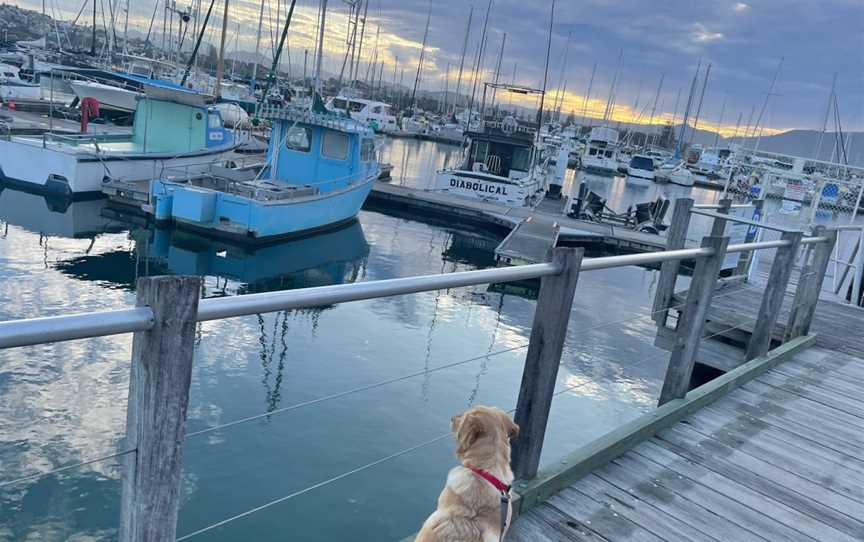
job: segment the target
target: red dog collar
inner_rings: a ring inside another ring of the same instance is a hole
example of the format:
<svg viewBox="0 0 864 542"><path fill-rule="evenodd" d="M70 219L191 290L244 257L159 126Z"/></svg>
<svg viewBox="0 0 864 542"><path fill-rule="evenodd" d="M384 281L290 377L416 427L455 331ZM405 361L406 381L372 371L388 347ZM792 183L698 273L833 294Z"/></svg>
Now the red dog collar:
<svg viewBox="0 0 864 542"><path fill-rule="evenodd" d="M506 484L490 473L484 470L468 465L463 465L468 469L494 486L497 490L503 494L509 494L511 486Z"/></svg>

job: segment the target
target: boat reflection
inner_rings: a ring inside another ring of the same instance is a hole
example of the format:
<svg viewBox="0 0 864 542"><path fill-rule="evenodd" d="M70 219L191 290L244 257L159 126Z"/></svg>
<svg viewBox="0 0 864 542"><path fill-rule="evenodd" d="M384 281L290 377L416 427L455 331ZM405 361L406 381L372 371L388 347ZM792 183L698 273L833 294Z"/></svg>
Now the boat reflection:
<svg viewBox="0 0 864 542"><path fill-rule="evenodd" d="M108 282L120 287L132 289L138 277L160 274L193 275L205 277L205 296L220 296L338 284L356 281L363 273L369 248L359 221L341 229L277 244L251 248L234 245L176 229L140 228L130 231L130 237L134 242L130 250L117 250L97 255L86 255L57 264L59 270L82 280L95 280Z"/></svg>

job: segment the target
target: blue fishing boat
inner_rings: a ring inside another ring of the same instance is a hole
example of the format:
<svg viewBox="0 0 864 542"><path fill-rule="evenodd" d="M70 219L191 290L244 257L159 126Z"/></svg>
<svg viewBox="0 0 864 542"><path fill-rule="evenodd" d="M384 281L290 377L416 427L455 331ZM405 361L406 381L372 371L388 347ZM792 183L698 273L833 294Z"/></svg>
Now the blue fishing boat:
<svg viewBox="0 0 864 542"><path fill-rule="evenodd" d="M293 108L261 107L257 117L270 120L273 127L264 167L259 169L230 169L213 166L206 174L186 175L184 171L170 171L152 183L150 189L150 209L157 221L171 222L181 227L211 235L249 242L265 242L304 235L346 224L354 220L380 172L372 129L356 120L319 108L312 110Z"/></svg>

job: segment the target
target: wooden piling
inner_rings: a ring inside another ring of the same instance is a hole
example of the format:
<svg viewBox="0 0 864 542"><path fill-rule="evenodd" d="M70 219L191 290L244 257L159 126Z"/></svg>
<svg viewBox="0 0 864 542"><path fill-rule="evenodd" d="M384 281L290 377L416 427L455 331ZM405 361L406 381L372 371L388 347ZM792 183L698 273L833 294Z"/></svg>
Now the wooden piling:
<svg viewBox="0 0 864 542"><path fill-rule="evenodd" d="M757 318L755 322L748 344L744 360L748 361L765 354L769 351L773 331L776 324L800 244L803 235L801 231L786 231L781 236L781 240L790 241L790 245L777 249L769 275Z"/></svg>
<svg viewBox="0 0 864 542"><path fill-rule="evenodd" d="M726 233L726 225L728 221L726 219L714 218L710 235L716 237L724 236ZM717 212L721 214L729 214L730 210L731 210L732 200L728 198L724 198L718 202L719 206Z"/></svg>
<svg viewBox="0 0 864 542"><path fill-rule="evenodd" d="M693 369L706 317L717 282L718 275L725 256L729 238L711 236L703 238L701 247L714 249L713 255L699 259L695 268L688 292L686 303L679 315L675 338L658 405L662 405L674 399L684 398L688 392Z"/></svg>
<svg viewBox="0 0 864 542"><path fill-rule="evenodd" d="M201 281L199 277L163 277L139 278L137 285L137 306L149 306L154 314L154 327L148 331L135 333L133 340L131 371L128 400L126 445L137 450L124 458L119 541L124 542L150 542L174 540L180 500L183 441L185 437L196 320Z"/></svg>
<svg viewBox="0 0 864 542"><path fill-rule="evenodd" d="M665 325L668 314L668 309L674 294L674 290L680 267L680 260L662 262L658 279L652 312L653 318L659 325ZM672 219L666 235L667 245L665 250L675 250L684 248L689 227L691 212L694 202L692 198L680 198L675 201Z"/></svg>
<svg viewBox="0 0 864 542"><path fill-rule="evenodd" d="M814 229L813 236L827 238L826 242L810 246L811 251L802 268L786 328L786 338L789 339L804 335L809 332L819 295L837 238L839 232L835 229L827 229L823 226L818 226Z"/></svg>
<svg viewBox="0 0 864 542"><path fill-rule="evenodd" d="M550 409L579 273L584 249L556 248L553 252L552 261L563 269L559 274L542 278L518 399L515 420L520 427L520 433L512 445L512 464L516 478L525 480L533 478L537 473Z"/></svg>

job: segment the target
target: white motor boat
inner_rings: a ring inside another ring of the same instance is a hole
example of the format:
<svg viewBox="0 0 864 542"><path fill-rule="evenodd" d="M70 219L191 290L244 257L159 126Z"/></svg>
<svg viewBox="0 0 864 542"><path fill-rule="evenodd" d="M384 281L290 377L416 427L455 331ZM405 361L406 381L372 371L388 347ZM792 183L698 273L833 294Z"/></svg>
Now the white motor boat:
<svg viewBox="0 0 864 542"><path fill-rule="evenodd" d="M19 68L9 64L0 64L0 101L7 102L38 102L41 98L41 92L39 84L27 82L20 78Z"/></svg>
<svg viewBox="0 0 864 542"><path fill-rule="evenodd" d="M667 162L660 167L655 173L656 180L669 182L683 186L693 186L695 180L693 175L683 162Z"/></svg>
<svg viewBox="0 0 864 542"><path fill-rule="evenodd" d="M534 145L537 130L532 126L522 125L512 117L507 117L503 121L483 122L481 131L465 133L470 143L459 167L438 171L430 189L469 198L515 206L533 206L548 187L549 177L552 173L547 160L541 158L540 150Z"/></svg>
<svg viewBox="0 0 864 542"><path fill-rule="evenodd" d="M332 111L346 113L352 118L370 127L377 132L386 133L394 133L399 131L395 116L391 112L391 108L389 104L383 102L352 97L348 97L341 94L330 99L327 104L327 108Z"/></svg>
<svg viewBox="0 0 864 542"><path fill-rule="evenodd" d="M608 175L614 175L618 174L618 160L617 156L618 132L612 128L606 127L594 127L591 131L584 151L581 157L581 168L588 171Z"/></svg>
<svg viewBox="0 0 864 542"><path fill-rule="evenodd" d="M631 159L627 167L627 177L626 181L631 184L640 185L648 185L654 181L655 173L654 162L650 157L643 155L634 155Z"/></svg>

